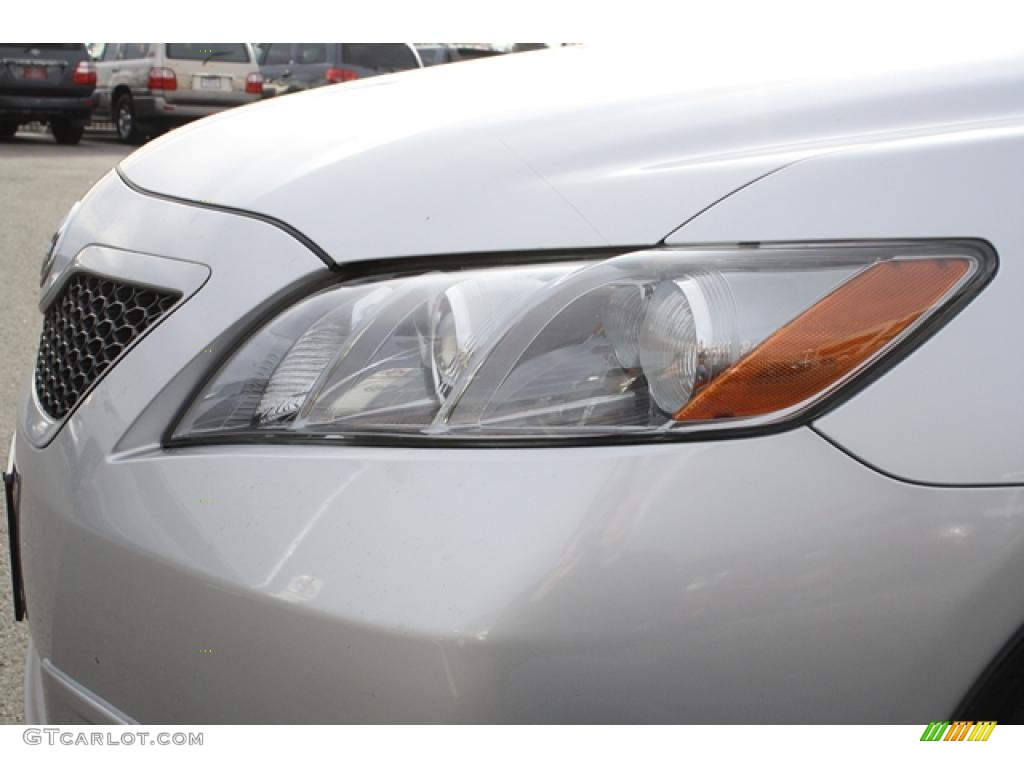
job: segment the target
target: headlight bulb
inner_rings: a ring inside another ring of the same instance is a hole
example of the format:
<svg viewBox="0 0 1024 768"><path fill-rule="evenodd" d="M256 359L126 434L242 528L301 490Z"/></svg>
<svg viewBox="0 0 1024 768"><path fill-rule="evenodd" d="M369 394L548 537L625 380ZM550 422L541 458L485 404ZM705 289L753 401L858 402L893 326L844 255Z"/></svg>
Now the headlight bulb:
<svg viewBox="0 0 1024 768"><path fill-rule="evenodd" d="M718 272L704 272L676 280L663 280L656 285L649 301L638 339L638 358L656 405L665 413L673 414L689 401L692 396L716 376L734 363L739 355L740 343L737 337L735 304L727 281Z"/></svg>

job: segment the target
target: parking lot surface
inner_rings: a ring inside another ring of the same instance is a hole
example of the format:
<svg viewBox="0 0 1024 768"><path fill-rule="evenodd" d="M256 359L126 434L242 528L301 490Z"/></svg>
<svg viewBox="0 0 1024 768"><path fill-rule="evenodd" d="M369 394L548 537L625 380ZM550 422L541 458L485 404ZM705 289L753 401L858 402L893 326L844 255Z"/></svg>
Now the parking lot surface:
<svg viewBox="0 0 1024 768"><path fill-rule="evenodd" d="M131 150L106 138L88 137L78 146L58 146L49 135L22 133L10 141L0 143L0 350L3 356L0 366L0 458L5 461L13 430L18 392L32 369L41 321L37 306L40 266L51 235L70 206ZM0 515L0 725L22 722L22 674L27 635L25 626L14 623L11 598L5 515Z"/></svg>

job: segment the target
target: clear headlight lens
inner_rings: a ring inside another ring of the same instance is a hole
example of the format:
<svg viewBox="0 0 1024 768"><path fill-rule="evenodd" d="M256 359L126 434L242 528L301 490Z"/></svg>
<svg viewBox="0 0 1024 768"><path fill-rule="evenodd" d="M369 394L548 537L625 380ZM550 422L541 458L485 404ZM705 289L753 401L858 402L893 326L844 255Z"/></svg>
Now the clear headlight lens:
<svg viewBox="0 0 1024 768"><path fill-rule="evenodd" d="M986 273L984 253L962 244L889 243L648 250L602 260L430 273L341 285L301 301L264 326L213 377L177 427L175 438L217 435L415 435L436 438L554 438L661 434L776 423L804 412L863 371Z"/></svg>

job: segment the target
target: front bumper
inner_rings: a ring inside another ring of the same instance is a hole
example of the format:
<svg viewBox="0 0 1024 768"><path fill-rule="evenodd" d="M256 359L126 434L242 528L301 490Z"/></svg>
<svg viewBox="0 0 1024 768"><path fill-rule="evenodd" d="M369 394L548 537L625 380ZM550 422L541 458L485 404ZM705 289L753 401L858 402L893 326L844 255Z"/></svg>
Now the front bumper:
<svg viewBox="0 0 1024 768"><path fill-rule="evenodd" d="M22 553L37 679L32 709L50 722L115 716L145 722L923 722L949 715L1024 617L1021 488L932 488L892 480L859 463L807 428L761 438L699 443L536 449L416 449L305 445L161 448L160 436L193 386L218 359L203 353L240 322L237 309L280 302L280 289L323 275L322 264L293 239L263 222L136 195L113 177L98 185L65 235L69 252L104 242L172 260L202 259L212 272L208 282L115 365L51 440L29 430L34 404L26 391L14 458L22 478Z"/></svg>
<svg viewBox="0 0 1024 768"><path fill-rule="evenodd" d="M884 478L845 456L808 429L752 440L670 446L529 450L414 450L307 446L186 449L116 458L100 455L87 438L103 415L102 399L42 452L19 440L16 459L24 478L24 551L32 634L41 657L97 699L141 722L606 722L924 722L949 713L1015 627L1005 607L1020 598L1000 585L1019 584L1019 559L1005 544L1022 533L1010 489L955 490L915 487ZM48 712L79 711L66 689L55 688Z"/></svg>

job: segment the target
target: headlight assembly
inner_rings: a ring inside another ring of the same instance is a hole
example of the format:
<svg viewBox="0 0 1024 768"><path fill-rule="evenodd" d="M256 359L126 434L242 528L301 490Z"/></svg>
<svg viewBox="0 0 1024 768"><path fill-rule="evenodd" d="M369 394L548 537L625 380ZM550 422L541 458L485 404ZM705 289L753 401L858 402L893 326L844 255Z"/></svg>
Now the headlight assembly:
<svg viewBox="0 0 1024 768"><path fill-rule="evenodd" d="M173 438L286 436L327 437L385 436L439 440L570 440L578 438L659 438L778 425L806 415L913 335L941 310L959 305L995 267L986 250L966 243L862 243L656 249L630 253L609 259L426 273L342 284L301 301L262 327L214 374L176 428Z"/></svg>

